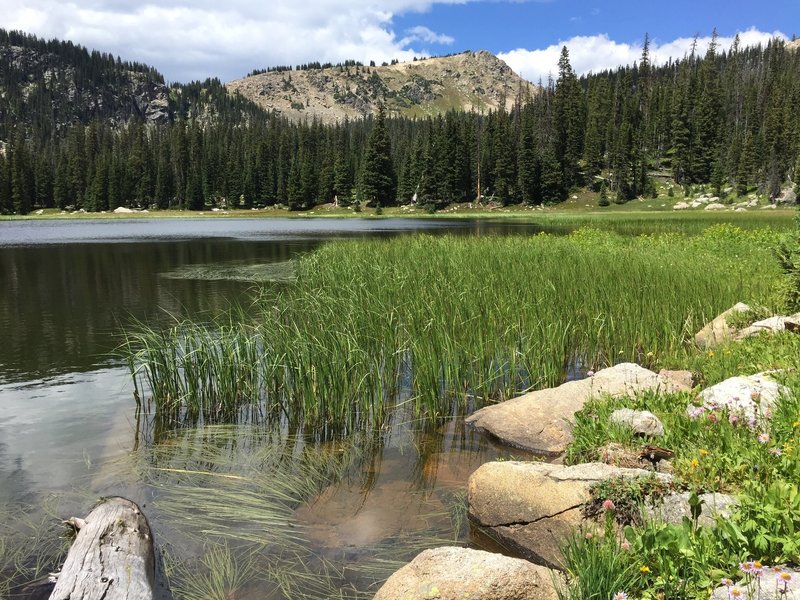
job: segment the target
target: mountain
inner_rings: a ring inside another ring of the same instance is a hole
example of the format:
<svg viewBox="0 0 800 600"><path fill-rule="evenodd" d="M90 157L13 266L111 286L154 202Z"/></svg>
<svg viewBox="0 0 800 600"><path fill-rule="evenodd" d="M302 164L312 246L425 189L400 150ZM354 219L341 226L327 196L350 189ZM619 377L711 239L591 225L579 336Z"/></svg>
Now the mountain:
<svg viewBox="0 0 800 600"><path fill-rule="evenodd" d="M14 123L59 130L73 123L98 119L113 123L125 122L133 118L141 119L153 123L165 123L170 117L168 90L163 77L153 68L137 63L125 62L108 54L88 50L71 42L47 41L15 31L10 32L0 29L0 124Z"/></svg>
<svg viewBox="0 0 800 600"><path fill-rule="evenodd" d="M538 88L517 75L506 63L486 51L468 52L459 54L377 66L366 66L352 62L334 66L307 65L298 69L279 69L254 74L226 85L229 90L238 92L266 110L275 112L295 120L315 118L325 124L374 114L380 101L385 103L387 115L413 117L430 116L454 110L485 112L503 107L509 111L516 99L534 95Z"/></svg>

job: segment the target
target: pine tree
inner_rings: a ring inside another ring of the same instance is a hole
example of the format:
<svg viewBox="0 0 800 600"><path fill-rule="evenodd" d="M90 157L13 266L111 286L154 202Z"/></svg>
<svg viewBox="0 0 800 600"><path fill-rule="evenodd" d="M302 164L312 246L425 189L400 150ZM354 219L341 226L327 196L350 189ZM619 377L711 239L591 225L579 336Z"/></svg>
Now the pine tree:
<svg viewBox="0 0 800 600"><path fill-rule="evenodd" d="M392 160L390 142L387 134L385 122L385 107L380 103L373 128L368 140L361 168L361 172L359 180L359 198L369 206L373 206L380 202L383 207L394 203L396 182Z"/></svg>

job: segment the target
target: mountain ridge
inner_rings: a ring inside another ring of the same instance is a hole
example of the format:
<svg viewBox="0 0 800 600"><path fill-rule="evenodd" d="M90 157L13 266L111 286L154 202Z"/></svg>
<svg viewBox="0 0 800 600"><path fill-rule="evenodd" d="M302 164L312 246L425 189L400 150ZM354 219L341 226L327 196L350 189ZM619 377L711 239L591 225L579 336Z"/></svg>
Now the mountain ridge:
<svg viewBox="0 0 800 600"><path fill-rule="evenodd" d="M379 104L383 103L388 115L413 117L430 116L453 110L484 112L501 109L510 110L519 96L529 97L537 93L538 88L515 73L504 61L484 50L389 64L364 66L350 63L334 66L262 72L226 83L228 91L236 92L268 111L277 113L293 120L316 119L324 123L340 122L345 119L361 118L375 113Z"/></svg>

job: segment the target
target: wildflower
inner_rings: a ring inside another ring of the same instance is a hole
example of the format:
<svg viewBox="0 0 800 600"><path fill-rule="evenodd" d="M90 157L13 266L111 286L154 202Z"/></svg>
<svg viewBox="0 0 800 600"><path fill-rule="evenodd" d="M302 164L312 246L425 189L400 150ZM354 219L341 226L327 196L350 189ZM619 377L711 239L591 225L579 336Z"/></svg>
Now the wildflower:
<svg viewBox="0 0 800 600"><path fill-rule="evenodd" d="M595 372L592 370L590 370L586 372L587 377L591 377L594 376Z"/></svg>
<svg viewBox="0 0 800 600"><path fill-rule="evenodd" d="M715 353L713 351L709 351L708 350L707 355L709 358L713 357Z"/></svg>
<svg viewBox="0 0 800 600"><path fill-rule="evenodd" d="M800 427L800 421L795 421L792 423L792 427Z"/></svg>
<svg viewBox="0 0 800 600"><path fill-rule="evenodd" d="M695 458L693 458L690 462L691 467L696 469L697 468L699 467L699 460Z"/></svg>
<svg viewBox="0 0 800 600"><path fill-rule="evenodd" d="M718 417L716 413L712 412L708 414L708 417L707 417L710 422L715 423L718 421Z"/></svg>
<svg viewBox="0 0 800 600"><path fill-rule="evenodd" d="M735 583L729 578L722 578L720 581L721 585L723 585L729 588Z"/></svg>
<svg viewBox="0 0 800 600"><path fill-rule="evenodd" d="M614 502L610 499L607 499L603 501L602 506L603 510L607 511L611 511L615 510L615 506Z"/></svg>
<svg viewBox="0 0 800 600"><path fill-rule="evenodd" d="M789 571L778 571L775 575L775 580L779 583L787 584L791 582L794 577Z"/></svg>
<svg viewBox="0 0 800 600"><path fill-rule="evenodd" d="M758 442L762 444L766 444L769 440L769 434L765 432L762 432L758 437Z"/></svg>
<svg viewBox="0 0 800 600"><path fill-rule="evenodd" d="M591 532L587 532L585 535L585 539L588 540L592 540L594 536L593 535Z"/></svg>
<svg viewBox="0 0 800 600"><path fill-rule="evenodd" d="M705 408L703 406L699 406L689 405L687 408L687 413L690 419L695 419L702 415L705 411Z"/></svg>
<svg viewBox="0 0 800 600"><path fill-rule="evenodd" d="M770 453L776 456L781 456L782 454L782 450L778 448L774 447L769 450Z"/></svg>
<svg viewBox="0 0 800 600"><path fill-rule="evenodd" d="M620 591L613 595L612 600L628 600L628 594L622 591Z"/></svg>
<svg viewBox="0 0 800 600"><path fill-rule="evenodd" d="M621 544L621 548L625 551L626 551L630 550L631 546L630 542L627 540L623 540Z"/></svg>
<svg viewBox="0 0 800 600"><path fill-rule="evenodd" d="M791 444L787 443L785 443L783 447L783 451L787 453L791 453L793 451L793 447Z"/></svg>
<svg viewBox="0 0 800 600"><path fill-rule="evenodd" d="M732 598L740 598L744 595L739 587L733 587L729 589L729 596Z"/></svg>
<svg viewBox="0 0 800 600"><path fill-rule="evenodd" d="M642 565L639 570L640 570L641 573L650 573L650 571L651 571L649 567L645 565Z"/></svg>
<svg viewBox="0 0 800 600"><path fill-rule="evenodd" d="M730 413L728 418L729 422L732 426L737 424L739 420L739 416L735 413Z"/></svg>
<svg viewBox="0 0 800 600"><path fill-rule="evenodd" d="M704 449L705 448L701 448L697 451L700 455L701 456L706 456L709 454L708 450Z"/></svg>
<svg viewBox="0 0 800 600"><path fill-rule="evenodd" d="M752 572L753 568L754 567L753 562L749 561L745 562L740 562L739 567L739 568L743 573L748 574Z"/></svg>

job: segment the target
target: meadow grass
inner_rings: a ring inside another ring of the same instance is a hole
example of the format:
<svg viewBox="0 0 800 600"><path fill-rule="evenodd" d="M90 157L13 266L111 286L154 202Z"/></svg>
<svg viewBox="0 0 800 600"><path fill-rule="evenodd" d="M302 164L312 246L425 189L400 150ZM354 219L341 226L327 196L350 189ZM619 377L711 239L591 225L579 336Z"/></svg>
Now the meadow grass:
<svg viewBox="0 0 800 600"><path fill-rule="evenodd" d="M332 242L296 262L296 283L279 289L264 287L252 310L209 327L185 321L165 330L143 328L128 334L125 352L135 377L144 381L160 414L208 421L241 419L243 409L258 417L337 435L381 424L399 403L419 418L435 418L465 413L488 402L505 399L523 390L558 384L567 374L626 360L645 362L680 353L687 337L712 317L739 300L770 307L778 302L779 269L769 252L777 234L764 229L748 231L729 225L715 225L696 235L671 234L627 237L586 227L569 235L462 237L416 235L392 239Z"/></svg>

